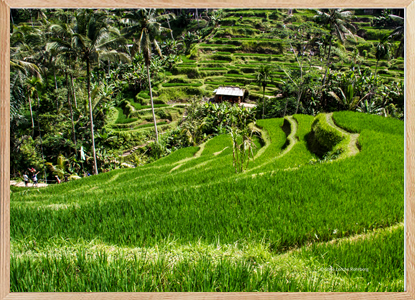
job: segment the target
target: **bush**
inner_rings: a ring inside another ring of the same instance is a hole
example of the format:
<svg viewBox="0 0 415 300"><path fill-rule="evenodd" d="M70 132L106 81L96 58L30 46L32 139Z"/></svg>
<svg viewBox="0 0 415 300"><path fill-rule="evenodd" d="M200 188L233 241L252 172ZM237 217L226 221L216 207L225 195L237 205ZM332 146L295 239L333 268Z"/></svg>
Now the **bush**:
<svg viewBox="0 0 415 300"><path fill-rule="evenodd" d="M315 118L313 122L311 127L311 131L308 138L309 145L311 150L317 154L317 155L321 156L334 149L335 145L342 141L344 137L339 131L330 126L327 122L325 114L318 114Z"/></svg>

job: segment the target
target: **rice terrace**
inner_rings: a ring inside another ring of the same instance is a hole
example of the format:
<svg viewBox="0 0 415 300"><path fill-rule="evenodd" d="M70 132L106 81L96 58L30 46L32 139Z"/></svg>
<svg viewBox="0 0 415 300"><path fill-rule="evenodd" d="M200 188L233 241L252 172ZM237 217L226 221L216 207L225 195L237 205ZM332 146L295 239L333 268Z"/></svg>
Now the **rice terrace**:
<svg viewBox="0 0 415 300"><path fill-rule="evenodd" d="M55 10L11 10L11 180L10 215L11 250L10 269L11 292L401 292L404 288L404 106L403 10L395 9L244 9L221 9Z"/></svg>

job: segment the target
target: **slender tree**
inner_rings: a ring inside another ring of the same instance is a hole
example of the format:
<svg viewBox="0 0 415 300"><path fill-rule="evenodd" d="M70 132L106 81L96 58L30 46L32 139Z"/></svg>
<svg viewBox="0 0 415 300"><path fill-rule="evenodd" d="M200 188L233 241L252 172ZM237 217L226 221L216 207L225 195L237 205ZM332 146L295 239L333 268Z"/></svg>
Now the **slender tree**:
<svg viewBox="0 0 415 300"><path fill-rule="evenodd" d="M100 56L107 54L109 49L117 47L120 43L124 43L126 41L120 35L119 30L111 26L106 14L104 12L89 10L81 10L76 16L76 25L74 29L73 46L79 55L86 64L87 78L87 84L88 102L90 119L91 141L92 151L94 162L94 173L98 175L98 169L96 155L94 133L93 111L91 95L91 65L95 62L99 61ZM129 57L124 53L120 53L120 58L126 59ZM111 51L111 56L116 54L112 51Z"/></svg>
<svg viewBox="0 0 415 300"><path fill-rule="evenodd" d="M388 15L392 18L391 19L398 23L394 30L388 37L388 38L399 41L400 42L395 54L396 57L401 56L403 57L404 53L404 18L394 15Z"/></svg>
<svg viewBox="0 0 415 300"><path fill-rule="evenodd" d="M156 17L156 9L138 9L128 14L124 17L129 21L129 27L124 28L125 36L128 37L134 36L135 40L132 56L138 51L138 52L142 53L147 71L149 89L152 111L156 138L156 142L158 142L158 133L155 113L154 110L153 98L151 82L151 76L149 68L151 63L151 46L153 45L158 54L162 57L162 53L157 40L163 32L168 32L168 29L161 26L160 21L163 17Z"/></svg>
<svg viewBox="0 0 415 300"><path fill-rule="evenodd" d="M327 65L323 81L322 86L324 86L329 68L331 55L331 51L333 42L333 36L337 37L341 43L344 43L347 34L355 38L354 32L357 30L351 22L352 11L346 11L342 9L329 9L327 10L316 10L317 15L315 16L315 20L325 26L329 29L331 34L328 54L327 61Z"/></svg>
<svg viewBox="0 0 415 300"><path fill-rule="evenodd" d="M272 74L273 68L269 65L261 65L259 70L257 71L256 76L256 82L263 90L263 108L262 119L264 119L265 105L265 90L268 84L272 82L273 78Z"/></svg>

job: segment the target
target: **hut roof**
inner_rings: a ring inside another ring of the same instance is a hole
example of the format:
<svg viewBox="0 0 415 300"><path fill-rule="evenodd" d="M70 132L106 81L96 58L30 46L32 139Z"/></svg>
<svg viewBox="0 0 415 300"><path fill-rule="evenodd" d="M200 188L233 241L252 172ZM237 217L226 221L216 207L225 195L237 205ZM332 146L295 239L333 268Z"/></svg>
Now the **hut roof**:
<svg viewBox="0 0 415 300"><path fill-rule="evenodd" d="M241 89L237 87L220 87L216 90L216 95L236 96L238 96L242 97L244 94L244 90Z"/></svg>

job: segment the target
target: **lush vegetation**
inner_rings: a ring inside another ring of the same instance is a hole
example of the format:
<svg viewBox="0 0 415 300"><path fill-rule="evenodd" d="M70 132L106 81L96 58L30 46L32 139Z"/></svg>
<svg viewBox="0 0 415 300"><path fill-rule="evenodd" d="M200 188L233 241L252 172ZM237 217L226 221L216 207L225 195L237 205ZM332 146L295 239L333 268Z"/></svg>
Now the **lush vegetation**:
<svg viewBox="0 0 415 300"><path fill-rule="evenodd" d="M37 176L52 183L56 175L69 177L70 181L41 188L12 187L11 192L11 288L12 292L58 291L62 292L123 291L403 291L403 242L404 150L403 19L400 10L375 10L373 15L365 15L363 10L272 10L200 10L12 10L11 45L11 175L16 181L30 166L41 172ZM238 86L244 89L244 106L212 102L217 86Z"/></svg>
<svg viewBox="0 0 415 300"><path fill-rule="evenodd" d="M269 118L298 113L316 115L320 112L352 110L398 118L403 118L403 21L398 10L375 10L374 15L364 14L362 10L292 10L199 10L199 15L177 10L148 10L139 12L108 10L13 10L11 33L11 97L12 149L11 172L16 177L23 170L33 166L49 179L54 178L54 173L44 165L47 161L55 165L59 156L65 157L67 167L62 171L72 175L82 175L95 169L103 171L120 167L123 160L135 165L133 157L118 158L121 154L137 145L147 144L147 140L158 140L158 127L144 129L151 123L163 125L160 129L162 135L179 125L184 109L171 110L173 102L187 102L194 97L212 97L214 89L221 85L239 86L245 89L245 101L257 104L256 118ZM148 162L158 157L147 156L147 148L141 148L141 161ZM149 21L144 27L138 23L145 15ZM82 36L88 37L94 45L83 44ZM178 147L164 149L162 157ZM95 31L88 32L87 24L94 25ZM155 51L147 56L149 44ZM143 37L137 32L148 32Z"/></svg>

